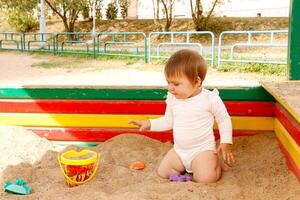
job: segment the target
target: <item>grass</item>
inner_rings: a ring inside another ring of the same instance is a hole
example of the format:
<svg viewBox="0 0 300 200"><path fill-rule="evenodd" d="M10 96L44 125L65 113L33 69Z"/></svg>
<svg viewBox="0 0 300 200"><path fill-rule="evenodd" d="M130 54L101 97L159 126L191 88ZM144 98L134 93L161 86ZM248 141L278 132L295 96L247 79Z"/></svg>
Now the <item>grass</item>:
<svg viewBox="0 0 300 200"><path fill-rule="evenodd" d="M218 71L223 72L237 72L256 73L260 74L267 75L284 76L286 73L286 65L271 64L255 63L222 63L221 67L217 69Z"/></svg>
<svg viewBox="0 0 300 200"><path fill-rule="evenodd" d="M121 57L107 56L101 56L94 59L93 56L88 55L76 54L77 55L69 54L63 54L56 56L47 54L45 57L45 53L30 53L30 54L42 59L46 57L49 60L45 61L42 61L32 64L32 67L51 68L63 68L72 69L81 68L79 69L88 68L92 68L95 70L114 69L122 66L128 69L135 69L140 66L139 70L144 70L161 71L167 59L152 59L150 64L144 64L143 60L141 59L127 57L125 58ZM285 76L286 70L286 65L271 64L253 63L227 63L225 61L217 71L222 72L233 72L250 73L254 73L266 75Z"/></svg>

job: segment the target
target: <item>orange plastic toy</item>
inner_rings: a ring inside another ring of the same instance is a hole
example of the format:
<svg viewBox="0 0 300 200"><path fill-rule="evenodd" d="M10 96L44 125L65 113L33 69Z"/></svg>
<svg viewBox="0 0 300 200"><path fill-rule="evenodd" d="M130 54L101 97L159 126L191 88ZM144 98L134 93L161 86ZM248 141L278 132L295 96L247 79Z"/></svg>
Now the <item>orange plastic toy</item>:
<svg viewBox="0 0 300 200"><path fill-rule="evenodd" d="M146 166L143 162L137 161L132 163L129 165L130 170L131 169L138 170L143 170Z"/></svg>

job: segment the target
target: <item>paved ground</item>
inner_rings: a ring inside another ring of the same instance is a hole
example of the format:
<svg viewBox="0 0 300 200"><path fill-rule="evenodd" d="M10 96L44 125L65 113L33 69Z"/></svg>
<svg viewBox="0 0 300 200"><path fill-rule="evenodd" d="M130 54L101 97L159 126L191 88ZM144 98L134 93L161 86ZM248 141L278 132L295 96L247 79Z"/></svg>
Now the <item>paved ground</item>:
<svg viewBox="0 0 300 200"><path fill-rule="evenodd" d="M3 86L45 85L102 85L107 86L111 85L132 86L165 86L165 81L162 70L152 70L150 66L146 64L140 63L128 65L128 63L122 63L122 61L97 61L91 60L90 63L83 63L83 65L88 67L64 68L48 68L32 67L32 64L40 62L47 62L51 63L57 57L53 56L36 56L25 53L5 52L0 52L0 85ZM231 73L223 73L210 69L203 85L210 86L257 86L261 80L268 81L275 81L284 79L284 77L270 77L253 74ZM80 65L80 63L76 63L76 65Z"/></svg>

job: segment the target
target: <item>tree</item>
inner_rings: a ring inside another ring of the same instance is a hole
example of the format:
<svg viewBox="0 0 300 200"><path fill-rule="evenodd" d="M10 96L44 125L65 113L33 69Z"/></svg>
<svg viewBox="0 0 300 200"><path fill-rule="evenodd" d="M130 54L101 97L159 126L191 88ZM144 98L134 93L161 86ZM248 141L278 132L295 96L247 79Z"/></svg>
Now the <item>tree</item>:
<svg viewBox="0 0 300 200"><path fill-rule="evenodd" d="M11 25L15 26L17 30L23 32L27 32L33 29L34 28L38 27L38 20L33 14L35 9L36 11L38 7L38 4L36 0L27 0L26 2L21 0L16 0L12 1L8 0L0 0L0 4L2 9L3 10L7 13L8 17L8 21Z"/></svg>
<svg viewBox="0 0 300 200"><path fill-rule="evenodd" d="M50 7L52 11L58 15L62 20L66 31L69 32L74 32L74 28L75 23L78 18L78 15L81 10L88 6L88 2L85 0L45 0L46 4Z"/></svg>
<svg viewBox="0 0 300 200"><path fill-rule="evenodd" d="M109 3L107 7L106 14L106 18L109 20L113 20L117 18L118 9L116 3Z"/></svg>
<svg viewBox="0 0 300 200"><path fill-rule="evenodd" d="M121 15L124 20L128 15L128 9L130 4L130 0L119 0L119 4L121 9Z"/></svg>
<svg viewBox="0 0 300 200"><path fill-rule="evenodd" d="M101 7L103 7L103 3L102 5L103 0L96 0L96 19L102 19Z"/></svg>
<svg viewBox="0 0 300 200"><path fill-rule="evenodd" d="M156 26L159 32L162 32L162 23L161 25L159 14L160 16L159 11L160 0L152 0L153 6L153 15L154 15L153 17L155 26Z"/></svg>
<svg viewBox="0 0 300 200"><path fill-rule="evenodd" d="M168 32L169 31L172 24L173 18L173 8L175 0L152 0L153 5L154 19L154 23L161 32L163 28L162 20L161 22L160 17L160 12L159 14L160 8L159 10L160 3L162 3L163 9L163 13L166 20L165 24L164 25L164 31Z"/></svg>
<svg viewBox="0 0 300 200"><path fill-rule="evenodd" d="M221 0L214 0L212 1L212 5L206 16L204 14L201 0L195 0L195 4L194 6L193 3L194 0L190 0L190 5L192 17L194 24L195 29L196 31L200 31L207 30L207 26L211 16L217 4L219 4L223 1Z"/></svg>
<svg viewBox="0 0 300 200"><path fill-rule="evenodd" d="M103 0L88 0L89 12L89 14L93 12L93 5L95 1L96 16L96 20L97 18L98 20L102 18L101 7L103 6L102 4ZM92 20L92 16L89 15L89 19Z"/></svg>
<svg viewBox="0 0 300 200"><path fill-rule="evenodd" d="M164 26L164 31L168 32L169 31L172 24L173 18L173 7L175 0L161 0L162 4L163 4L164 12L166 20L165 27Z"/></svg>

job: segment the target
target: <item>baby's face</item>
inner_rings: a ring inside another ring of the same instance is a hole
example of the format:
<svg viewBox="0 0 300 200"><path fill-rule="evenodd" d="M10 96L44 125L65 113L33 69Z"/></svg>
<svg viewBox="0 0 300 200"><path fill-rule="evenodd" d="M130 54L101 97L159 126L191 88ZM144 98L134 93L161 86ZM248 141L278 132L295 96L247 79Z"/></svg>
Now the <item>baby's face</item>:
<svg viewBox="0 0 300 200"><path fill-rule="evenodd" d="M166 77L166 80L168 84L167 87L168 91L172 94L178 99L186 99L190 97L192 97L200 93L200 83L201 85L200 77L195 84L192 84L190 81L186 76L182 75L183 76L170 77Z"/></svg>

